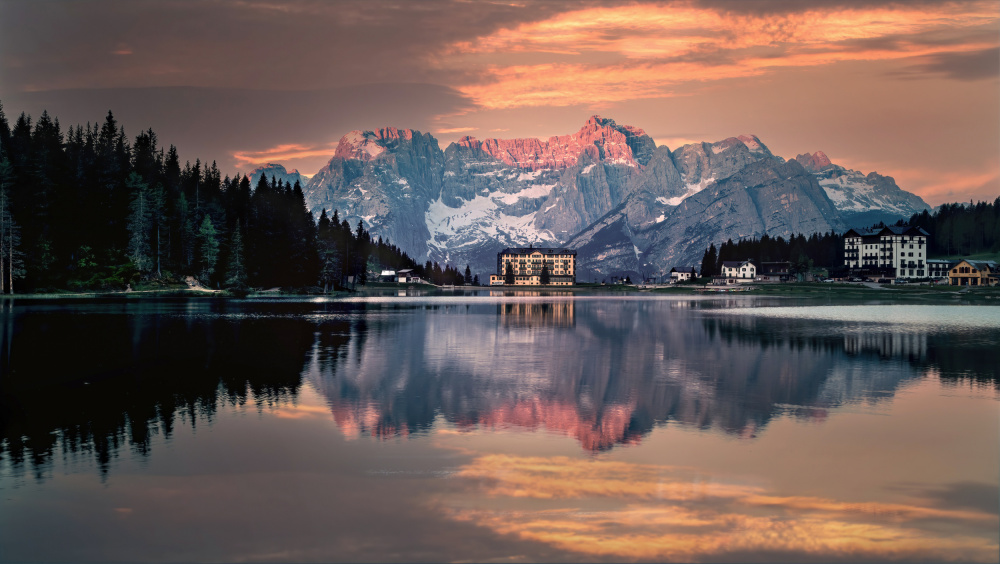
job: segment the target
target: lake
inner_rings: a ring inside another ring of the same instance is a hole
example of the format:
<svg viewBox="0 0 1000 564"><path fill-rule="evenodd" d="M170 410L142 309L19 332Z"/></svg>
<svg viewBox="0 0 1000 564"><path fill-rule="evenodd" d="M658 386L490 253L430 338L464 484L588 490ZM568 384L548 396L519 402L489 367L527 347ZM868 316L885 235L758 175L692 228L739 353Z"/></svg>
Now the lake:
<svg viewBox="0 0 1000 564"><path fill-rule="evenodd" d="M1000 542L1000 354L1000 306L838 302L752 297L593 296L482 291L467 295L275 300L6 300L0 308L0 560L100 562L261 561L683 561L997 561Z"/></svg>

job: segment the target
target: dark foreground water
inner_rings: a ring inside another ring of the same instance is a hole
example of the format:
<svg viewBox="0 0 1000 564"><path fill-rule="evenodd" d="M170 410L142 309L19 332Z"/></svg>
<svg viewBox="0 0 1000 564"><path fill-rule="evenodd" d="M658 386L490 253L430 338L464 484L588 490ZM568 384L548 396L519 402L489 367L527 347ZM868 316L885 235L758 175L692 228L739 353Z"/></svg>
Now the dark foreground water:
<svg viewBox="0 0 1000 564"><path fill-rule="evenodd" d="M230 301L0 302L0 561L806 561L952 560L998 562L1000 460L1000 306L826 305L786 300L481 296L285 302Z"/></svg>

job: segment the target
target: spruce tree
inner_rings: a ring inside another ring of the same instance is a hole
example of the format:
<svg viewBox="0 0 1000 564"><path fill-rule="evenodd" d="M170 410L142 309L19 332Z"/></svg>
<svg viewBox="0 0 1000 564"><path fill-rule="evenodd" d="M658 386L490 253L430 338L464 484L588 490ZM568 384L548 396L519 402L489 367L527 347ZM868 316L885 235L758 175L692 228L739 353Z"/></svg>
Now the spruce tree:
<svg viewBox="0 0 1000 564"><path fill-rule="evenodd" d="M230 251L228 264L225 276L225 280L224 284L228 287L240 288L241 289L247 287L247 274L245 265L243 240L241 232L241 228L237 225L234 230L230 246Z"/></svg>
<svg viewBox="0 0 1000 564"><path fill-rule="evenodd" d="M713 242L703 257L701 268L701 277L710 277L716 275L718 272L716 268L718 257L717 250Z"/></svg>
<svg viewBox="0 0 1000 564"><path fill-rule="evenodd" d="M10 181L12 174L12 168L6 156L0 152L0 293L6 293L13 294L13 282L15 278L22 278L25 273L23 259L23 254L20 248L20 229L11 212Z"/></svg>
<svg viewBox="0 0 1000 564"><path fill-rule="evenodd" d="M211 220L210 216L206 215L203 220L198 234L200 251L200 278L203 283L208 283L214 274L219 252L219 244L216 230Z"/></svg>
<svg viewBox="0 0 1000 564"><path fill-rule="evenodd" d="M129 176L126 184L131 196L129 215L127 226L129 237L127 248L129 259L140 273L147 273L152 269L153 265L150 241L150 235L152 219L152 209L148 186L137 172L132 172Z"/></svg>

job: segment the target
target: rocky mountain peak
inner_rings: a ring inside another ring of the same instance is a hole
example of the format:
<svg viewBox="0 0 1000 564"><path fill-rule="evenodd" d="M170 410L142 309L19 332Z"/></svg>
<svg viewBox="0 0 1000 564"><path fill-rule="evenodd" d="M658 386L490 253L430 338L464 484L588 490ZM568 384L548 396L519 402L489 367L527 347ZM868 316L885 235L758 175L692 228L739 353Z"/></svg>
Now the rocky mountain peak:
<svg viewBox="0 0 1000 564"><path fill-rule="evenodd" d="M334 157L339 157L346 160L355 159L367 162L377 157L390 147L401 141L412 141L415 133L420 134L411 129L399 129L392 126L371 131L354 130L342 137L334 153Z"/></svg>
<svg viewBox="0 0 1000 564"><path fill-rule="evenodd" d="M818 151L812 154L808 154L808 153L797 155L794 160L798 161L806 170L812 173L819 172L833 166L832 163L825 153Z"/></svg>
<svg viewBox="0 0 1000 564"><path fill-rule="evenodd" d="M467 136L460 139L456 145L482 151L510 166L531 171L546 169L560 170L576 165L584 154L591 160L636 167L647 164L655 145L641 128L617 125L614 120L594 115L576 133L551 137L545 141L534 138L508 139L497 139L493 138L481 140Z"/></svg>
<svg viewBox="0 0 1000 564"><path fill-rule="evenodd" d="M736 138L740 141L753 153L772 155L769 150L756 135L748 134L740 135Z"/></svg>
<svg viewBox="0 0 1000 564"><path fill-rule="evenodd" d="M861 225L908 216L927 207L917 196L901 191L890 177L852 171L832 163L822 151L788 160L772 154L756 135L746 134L717 141L693 143L673 149L658 147L643 130L597 115L592 115L574 132L545 139L529 138L507 139L463 137L442 151L431 134L389 127L372 131L353 131L342 137L335 156L303 187L311 212L337 209L352 225L361 220L371 232L387 238L415 258L471 265L480 275L491 272L498 248L531 244L580 248L580 269L598 274L664 268L677 263L697 263L708 244L744 237L839 230L845 225Z"/></svg>

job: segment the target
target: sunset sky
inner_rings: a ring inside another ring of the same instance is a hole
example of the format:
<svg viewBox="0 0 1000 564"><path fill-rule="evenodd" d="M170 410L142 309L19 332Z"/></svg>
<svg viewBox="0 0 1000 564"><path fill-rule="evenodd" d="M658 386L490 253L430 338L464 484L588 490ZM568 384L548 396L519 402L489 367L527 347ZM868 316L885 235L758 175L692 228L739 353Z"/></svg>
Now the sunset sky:
<svg viewBox="0 0 1000 564"><path fill-rule="evenodd" d="M1000 7L998 1L913 1L902 3L859 0L712 0L672 2L500 1L161 0L156 2L105 0L0 0L0 99L10 122L22 111L36 117L45 108L66 126L102 120L110 108L131 137L151 126L164 144L177 144L182 160L216 160L225 173L247 172L261 162L279 162L310 176L326 163L341 136L351 130L393 126L433 133L443 148L460 137L547 137L576 131L593 113L644 129L658 144L670 146L755 133L774 153L786 157L821 150L847 168L887 175L931 204L1000 197Z"/></svg>

